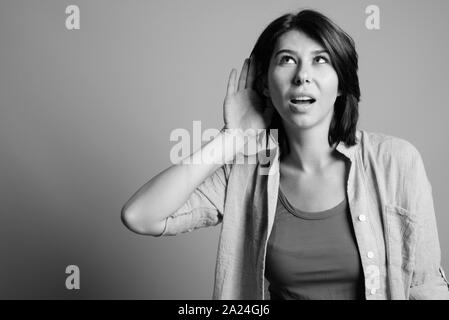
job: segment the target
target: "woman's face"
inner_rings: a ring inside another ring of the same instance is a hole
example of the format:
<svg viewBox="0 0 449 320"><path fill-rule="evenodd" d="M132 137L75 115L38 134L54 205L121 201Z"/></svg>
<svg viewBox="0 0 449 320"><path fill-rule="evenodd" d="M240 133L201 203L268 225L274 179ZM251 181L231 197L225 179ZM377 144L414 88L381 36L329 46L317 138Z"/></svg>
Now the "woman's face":
<svg viewBox="0 0 449 320"><path fill-rule="evenodd" d="M271 97L272 102L282 119L285 127L293 129L298 128L305 129L317 126L329 126L332 119L334 103L338 95L338 76L331 63L330 56L321 45L301 31L291 30L279 37L271 58L267 76L268 90L267 94ZM304 101L300 99L309 99Z"/></svg>

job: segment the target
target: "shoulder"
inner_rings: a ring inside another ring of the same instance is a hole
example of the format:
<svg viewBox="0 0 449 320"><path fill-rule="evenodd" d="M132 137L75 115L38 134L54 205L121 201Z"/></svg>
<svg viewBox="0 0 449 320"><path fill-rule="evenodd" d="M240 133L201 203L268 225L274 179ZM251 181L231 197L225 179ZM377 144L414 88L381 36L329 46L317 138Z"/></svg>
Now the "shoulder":
<svg viewBox="0 0 449 320"><path fill-rule="evenodd" d="M386 162L391 164L395 163L407 166L421 160L421 156L417 148L412 143L405 139L398 137L381 133L370 132L363 130L359 130L360 142L360 150L365 159L373 159L377 161Z"/></svg>
<svg viewBox="0 0 449 320"><path fill-rule="evenodd" d="M416 205L411 203L420 197L419 193L426 193L430 186L423 161L419 151L412 143L402 138L384 134L361 131L360 136L359 149L364 171L369 180L378 184L378 188L383 191L388 203L392 203L403 208L412 208Z"/></svg>

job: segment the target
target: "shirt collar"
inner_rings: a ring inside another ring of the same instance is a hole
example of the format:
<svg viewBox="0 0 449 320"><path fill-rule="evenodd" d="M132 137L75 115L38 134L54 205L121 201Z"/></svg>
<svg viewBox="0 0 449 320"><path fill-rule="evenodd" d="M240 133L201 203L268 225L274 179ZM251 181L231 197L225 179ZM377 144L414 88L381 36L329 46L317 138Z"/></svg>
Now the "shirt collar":
<svg viewBox="0 0 449 320"><path fill-rule="evenodd" d="M337 144L336 150L342 154L350 160L353 161L355 154L358 149L360 144L361 132L360 130L356 130L356 144L352 146L348 146L345 142L341 141ZM273 132L271 129L268 140L268 146L266 140L266 130L259 136L258 143L261 148L266 149L279 149L279 145L278 136L277 132Z"/></svg>
<svg viewBox="0 0 449 320"><path fill-rule="evenodd" d="M345 143L341 141L338 144L336 148L337 151L344 155L353 162L356 151L360 148L361 132L362 131L358 130L356 132L356 144L352 146L349 146Z"/></svg>

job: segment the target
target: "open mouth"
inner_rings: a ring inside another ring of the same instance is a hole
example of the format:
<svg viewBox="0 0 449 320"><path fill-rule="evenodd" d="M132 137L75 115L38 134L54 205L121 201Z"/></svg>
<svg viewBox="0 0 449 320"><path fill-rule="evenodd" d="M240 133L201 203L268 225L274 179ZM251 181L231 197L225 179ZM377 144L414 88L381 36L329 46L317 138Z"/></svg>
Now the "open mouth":
<svg viewBox="0 0 449 320"><path fill-rule="evenodd" d="M312 98L306 97L308 98L295 98L290 100L291 103L298 105L308 105L314 103L316 100Z"/></svg>

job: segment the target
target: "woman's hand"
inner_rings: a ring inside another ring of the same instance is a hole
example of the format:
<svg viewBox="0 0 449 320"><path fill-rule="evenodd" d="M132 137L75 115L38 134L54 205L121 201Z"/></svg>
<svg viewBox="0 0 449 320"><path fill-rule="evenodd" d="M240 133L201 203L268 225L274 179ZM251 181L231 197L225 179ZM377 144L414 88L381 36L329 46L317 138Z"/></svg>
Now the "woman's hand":
<svg viewBox="0 0 449 320"><path fill-rule="evenodd" d="M229 77L226 96L224 100L223 113L224 115L225 129L240 129L244 131L248 129L266 129L271 122L271 118L274 110L272 106L267 105L265 99L258 94L254 89L255 75L255 62L249 59L245 59L239 79L237 84L237 71L233 68Z"/></svg>

